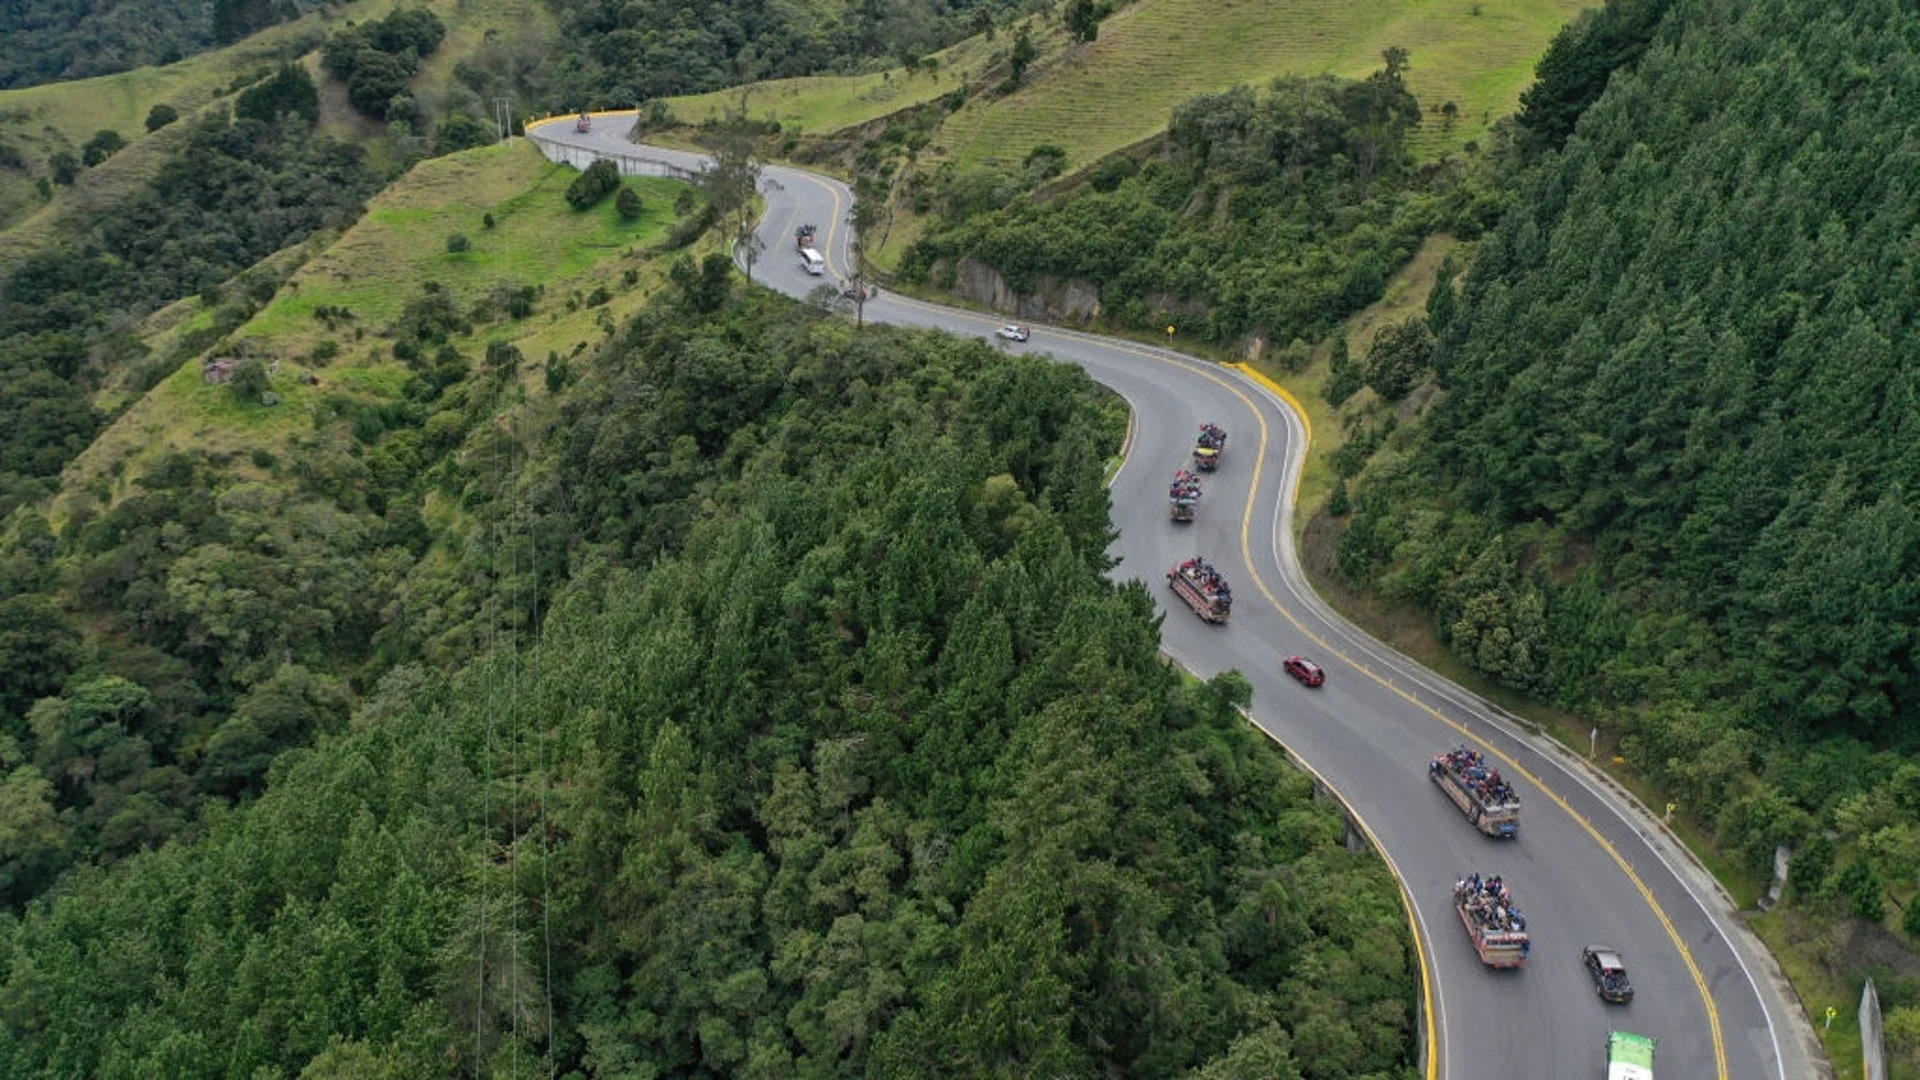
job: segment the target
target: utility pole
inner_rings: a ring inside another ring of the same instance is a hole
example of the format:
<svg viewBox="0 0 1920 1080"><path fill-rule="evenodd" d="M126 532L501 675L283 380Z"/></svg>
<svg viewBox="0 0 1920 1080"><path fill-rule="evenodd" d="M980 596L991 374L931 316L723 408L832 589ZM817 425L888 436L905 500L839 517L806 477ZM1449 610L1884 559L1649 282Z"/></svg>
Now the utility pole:
<svg viewBox="0 0 1920 1080"><path fill-rule="evenodd" d="M512 99L508 96L500 96L493 99L496 126L498 135L497 141L503 142L510 141L512 134Z"/></svg>

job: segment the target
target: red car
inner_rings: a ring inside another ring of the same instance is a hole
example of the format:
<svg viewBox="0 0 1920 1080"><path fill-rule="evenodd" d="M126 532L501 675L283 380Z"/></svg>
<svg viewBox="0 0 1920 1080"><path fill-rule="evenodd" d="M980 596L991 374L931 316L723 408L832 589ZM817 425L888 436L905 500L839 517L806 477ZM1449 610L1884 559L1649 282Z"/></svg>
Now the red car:
<svg viewBox="0 0 1920 1080"><path fill-rule="evenodd" d="M1290 675L1308 687L1318 687L1323 684L1325 676L1323 670L1313 662L1302 657L1292 656L1283 660L1283 668Z"/></svg>

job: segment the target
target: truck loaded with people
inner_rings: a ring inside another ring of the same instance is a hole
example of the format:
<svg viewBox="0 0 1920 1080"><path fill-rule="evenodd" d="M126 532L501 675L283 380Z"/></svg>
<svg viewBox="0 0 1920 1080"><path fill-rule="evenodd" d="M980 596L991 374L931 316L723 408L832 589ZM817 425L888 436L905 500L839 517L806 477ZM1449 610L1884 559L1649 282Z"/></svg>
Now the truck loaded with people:
<svg viewBox="0 0 1920 1080"><path fill-rule="evenodd" d="M1430 762L1429 776L1461 810L1475 827L1490 836L1510 838L1517 836L1520 802L1512 787L1502 778L1498 769L1490 766L1480 752L1463 745L1439 755Z"/></svg>
<svg viewBox="0 0 1920 1080"><path fill-rule="evenodd" d="M1200 425L1200 429L1193 455L1195 466L1200 472L1213 472L1218 468L1227 440L1227 433L1224 428L1211 422L1205 422Z"/></svg>
<svg viewBox="0 0 1920 1080"><path fill-rule="evenodd" d="M825 258L814 246L816 234L815 225L803 224L796 231L796 245L802 267L806 273L815 276L822 276L826 273L827 267Z"/></svg>
<svg viewBox="0 0 1920 1080"><path fill-rule="evenodd" d="M1454 891L1454 904L1479 958L1490 968L1516 968L1524 965L1530 950L1524 914L1512 901L1507 887L1499 876L1484 877L1474 872L1457 882Z"/></svg>
<svg viewBox="0 0 1920 1080"><path fill-rule="evenodd" d="M1170 587L1200 618L1211 623L1224 624L1230 617L1232 601L1230 588L1222 575L1202 558L1196 556L1181 563L1168 572L1167 579Z"/></svg>
<svg viewBox="0 0 1920 1080"><path fill-rule="evenodd" d="M1184 469L1178 469L1169 489L1170 519L1176 522L1191 522L1195 519L1196 507L1201 495L1201 482L1197 475Z"/></svg>

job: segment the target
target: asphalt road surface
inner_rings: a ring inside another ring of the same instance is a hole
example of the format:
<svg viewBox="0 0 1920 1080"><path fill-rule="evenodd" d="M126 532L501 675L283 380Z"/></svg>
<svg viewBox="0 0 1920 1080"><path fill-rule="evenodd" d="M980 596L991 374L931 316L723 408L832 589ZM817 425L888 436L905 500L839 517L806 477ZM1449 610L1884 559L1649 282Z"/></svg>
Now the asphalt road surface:
<svg viewBox="0 0 1920 1080"><path fill-rule="evenodd" d="M1162 602L1165 650L1201 677L1237 667L1254 685L1253 719L1342 796L1392 864L1412 904L1427 990L1422 1027L1433 1026L1428 1075L1455 1080L1589 1080L1602 1075L1607 1031L1620 1028L1657 1037L1660 1080L1801 1080L1814 1074L1787 1030L1787 1007L1731 927L1733 916L1614 795L1541 742L1491 714L1476 698L1369 638L1329 610L1306 585L1291 540L1292 493L1305 442L1301 419L1279 397L1239 370L1140 345L1037 325L1029 343L1002 345L1077 364L1131 402L1135 419L1130 452L1111 486L1119 577L1140 577ZM800 298L849 274L849 192L840 182L800 170L768 166L761 182L766 208L754 280ZM1464 740L1493 752L1524 803L1519 839L1503 842L1480 834L1426 777L1431 756ZM1527 916L1532 955L1521 970L1494 971L1481 965L1451 904L1452 884L1469 871L1502 875ZM627 142L631 114L607 114L583 135L565 118L532 129L548 156L585 165L585 154L615 156L629 172L701 167L699 155ZM1198 425L1219 422L1231 433L1219 472L1207 477L1196 522L1186 526L1168 520L1166 489L1175 469L1187 465ZM1200 621L1166 589L1166 569L1194 553L1213 561L1235 588L1231 624L1217 627ZM866 319L988 337L1004 319L881 293L865 305ZM1587 943L1622 949L1637 992L1631 1005L1607 1005L1599 999L1580 961ZM795 228L814 223L830 275L809 276L796 253ZM1282 673L1279 660L1303 653L1326 668L1325 687L1309 691Z"/></svg>

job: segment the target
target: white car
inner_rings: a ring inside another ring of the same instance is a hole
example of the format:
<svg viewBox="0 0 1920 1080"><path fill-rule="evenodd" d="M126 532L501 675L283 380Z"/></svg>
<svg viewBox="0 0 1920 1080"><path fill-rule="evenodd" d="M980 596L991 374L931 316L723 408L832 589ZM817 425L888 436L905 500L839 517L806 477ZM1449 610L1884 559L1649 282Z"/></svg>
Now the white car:
<svg viewBox="0 0 1920 1080"><path fill-rule="evenodd" d="M997 337L1011 341L1020 342L1027 342L1031 336L1031 329L1025 325L1007 324L1000 327L996 332Z"/></svg>

